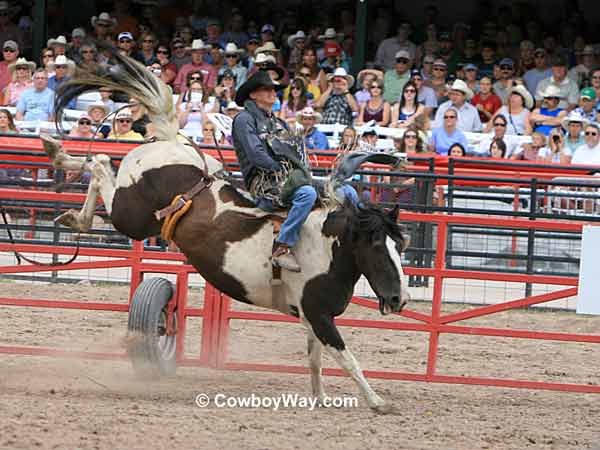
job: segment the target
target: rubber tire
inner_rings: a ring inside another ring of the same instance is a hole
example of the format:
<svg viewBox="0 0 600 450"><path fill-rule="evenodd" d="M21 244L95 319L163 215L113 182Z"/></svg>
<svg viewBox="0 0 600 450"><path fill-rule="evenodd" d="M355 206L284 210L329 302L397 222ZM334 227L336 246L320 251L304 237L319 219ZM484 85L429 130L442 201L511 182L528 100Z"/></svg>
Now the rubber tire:
<svg viewBox="0 0 600 450"><path fill-rule="evenodd" d="M164 329L167 311L167 305L174 292L174 286L170 281L163 278L151 278L144 281L137 287L130 305L128 324L127 352L132 362L133 367L137 374L146 378L158 378L162 376L173 376L176 371L176 336L161 335L159 327ZM164 351L160 346L160 342L168 344L168 352ZM173 315L174 329L176 329L176 315Z"/></svg>

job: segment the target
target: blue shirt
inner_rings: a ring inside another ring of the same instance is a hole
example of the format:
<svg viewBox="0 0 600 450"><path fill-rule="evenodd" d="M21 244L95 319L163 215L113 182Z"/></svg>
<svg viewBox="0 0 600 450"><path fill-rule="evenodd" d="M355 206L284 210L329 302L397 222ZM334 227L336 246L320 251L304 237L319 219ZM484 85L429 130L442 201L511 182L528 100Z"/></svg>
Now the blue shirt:
<svg viewBox="0 0 600 450"><path fill-rule="evenodd" d="M53 112L54 106L54 91L46 87L43 91L38 91L32 87L23 92L17 103L17 111L24 114L24 120L29 121L48 121Z"/></svg>
<svg viewBox="0 0 600 450"><path fill-rule="evenodd" d="M305 145L307 149L316 149L320 150L329 148L329 144L326 135L315 128L313 128L312 132L305 136Z"/></svg>
<svg viewBox="0 0 600 450"><path fill-rule="evenodd" d="M59 80L56 77L56 75L52 75L48 80L48 88L54 90L52 91L56 91L59 86L65 82L70 80L72 78L70 77L65 77ZM75 109L76 105L76 97L69 102L67 106L71 109Z"/></svg>
<svg viewBox="0 0 600 450"><path fill-rule="evenodd" d="M455 143L460 143L465 149L468 153L468 142L466 137L464 133L456 128L452 134L448 135L443 127L439 127L432 130L431 142L435 144L435 152L441 155L448 155L448 151L451 146Z"/></svg>
<svg viewBox="0 0 600 450"><path fill-rule="evenodd" d="M551 117L557 117L559 113L563 111L562 107L551 110L542 107L540 110L540 114ZM540 125L535 127L534 131L539 132L547 136L548 136L553 129L559 126L545 125Z"/></svg>

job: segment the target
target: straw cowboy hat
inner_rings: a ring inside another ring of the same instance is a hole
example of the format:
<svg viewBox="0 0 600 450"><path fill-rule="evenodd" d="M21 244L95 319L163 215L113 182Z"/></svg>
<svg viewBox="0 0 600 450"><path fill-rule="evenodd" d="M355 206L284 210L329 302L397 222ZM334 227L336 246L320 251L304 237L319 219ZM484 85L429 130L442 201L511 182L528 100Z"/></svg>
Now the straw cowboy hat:
<svg viewBox="0 0 600 450"><path fill-rule="evenodd" d="M324 33L324 34L318 36L319 41L320 40L341 40L345 34L341 33L337 33L335 29L333 28L327 28Z"/></svg>
<svg viewBox="0 0 600 450"><path fill-rule="evenodd" d="M315 123L319 123L322 119L322 115L311 107L307 106L301 110L296 113L296 121L300 121L302 117L308 117L315 118Z"/></svg>
<svg viewBox="0 0 600 450"><path fill-rule="evenodd" d="M336 77L341 77L346 79L348 83L348 88L352 87L354 83L355 80L353 76L348 74L344 68L342 67L337 67L333 73L327 75L327 81L331 80Z"/></svg>
<svg viewBox="0 0 600 450"><path fill-rule="evenodd" d="M50 71L54 71L56 66L66 65L67 66L68 74L69 76L73 74L75 70L75 63L73 60L69 59L64 55L59 55L57 56L56 56L55 60L51 62L48 64L48 68Z"/></svg>
<svg viewBox="0 0 600 450"><path fill-rule="evenodd" d="M235 43L230 42L225 46L224 53L226 55L238 55L244 52L242 51L244 50L239 49Z"/></svg>
<svg viewBox="0 0 600 450"><path fill-rule="evenodd" d="M6 1L0 1L0 12L7 12L9 16L13 16L14 15L19 11L21 7L17 5L11 5L10 2Z"/></svg>
<svg viewBox="0 0 600 450"><path fill-rule="evenodd" d="M113 27L117 25L117 21L115 18L111 17L109 13L105 12L103 12L98 16L93 16L91 19L91 23L94 28L97 24L102 23L107 25L111 27Z"/></svg>
<svg viewBox="0 0 600 450"><path fill-rule="evenodd" d="M21 67L25 66L28 67L29 71L32 72L34 71L36 67L36 63L32 61L27 61L26 58L21 57L11 64L9 64L8 68L11 73L14 73L17 67Z"/></svg>
<svg viewBox="0 0 600 450"><path fill-rule="evenodd" d="M209 46L211 45L206 45L202 39L194 39L192 43L191 49L192 51L197 50L206 50L212 47Z"/></svg>
<svg viewBox="0 0 600 450"><path fill-rule="evenodd" d="M262 87L273 88L277 91L284 89L286 85L272 81L269 75L266 71L258 71L243 84L240 87L236 94L235 101L238 105L244 105L245 101L249 99L251 93L257 89Z"/></svg>
<svg viewBox="0 0 600 450"><path fill-rule="evenodd" d="M524 101L524 105L527 109L531 110L535 104L534 98L526 88L526 87L522 85L513 86L507 93L508 97L514 93L520 95Z"/></svg>
<svg viewBox="0 0 600 450"><path fill-rule="evenodd" d="M467 100L469 100L473 97L474 93L473 92L463 80L458 79L457 78L449 88L451 90L462 92L464 94L465 94Z"/></svg>
<svg viewBox="0 0 600 450"><path fill-rule="evenodd" d="M268 55L264 53L259 53L256 57L255 61L253 62L256 64L269 63L276 64L276 59L272 55Z"/></svg>
<svg viewBox="0 0 600 450"><path fill-rule="evenodd" d="M306 35L304 31L300 30L298 30L295 34L291 35L287 38L287 43L290 48L294 47L295 43L296 40L301 39L305 40L306 39Z"/></svg>
<svg viewBox="0 0 600 450"><path fill-rule="evenodd" d="M270 41L269 41L264 44L264 45L259 47L255 49L255 55L266 52L279 52L279 49L275 47L274 43Z"/></svg>
<svg viewBox="0 0 600 450"><path fill-rule="evenodd" d="M540 92L540 95L544 98L563 98L558 87L552 84L549 84L544 90Z"/></svg>
<svg viewBox="0 0 600 450"><path fill-rule="evenodd" d="M131 119L134 117L130 108L122 108L115 116L115 120L122 119Z"/></svg>
<svg viewBox="0 0 600 450"><path fill-rule="evenodd" d="M47 41L47 47L51 48L53 46L58 45L67 46L67 40L65 36L61 35L56 38L52 38Z"/></svg>
<svg viewBox="0 0 600 450"><path fill-rule="evenodd" d="M576 111L571 111L568 115L563 118L561 122L561 125L563 129L568 130L568 127L571 122L578 122L582 124L582 127L585 127L589 122L590 121L586 118L580 113Z"/></svg>
<svg viewBox="0 0 600 450"><path fill-rule="evenodd" d="M243 107L239 106L238 105L235 101L229 101L226 106L225 110L237 110L239 111L244 109Z"/></svg>
<svg viewBox="0 0 600 450"><path fill-rule="evenodd" d="M102 109L103 111L104 116L106 116L110 111L108 107L102 102L101 101L97 101L88 105L87 110L87 114L91 114L91 112L95 109Z"/></svg>

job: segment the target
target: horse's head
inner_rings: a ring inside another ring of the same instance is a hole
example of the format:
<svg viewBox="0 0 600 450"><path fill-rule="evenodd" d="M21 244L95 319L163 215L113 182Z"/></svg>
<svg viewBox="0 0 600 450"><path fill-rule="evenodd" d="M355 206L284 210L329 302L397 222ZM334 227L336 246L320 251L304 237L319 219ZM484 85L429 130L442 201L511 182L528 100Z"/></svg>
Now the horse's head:
<svg viewBox="0 0 600 450"><path fill-rule="evenodd" d="M354 256L359 271L364 274L379 300L379 311L384 315L402 310L408 300L408 295L403 284L404 279L400 256L402 252L408 245L408 238L404 236L402 226L397 223L398 206L387 212L376 206L362 206L355 210L352 219L352 233L354 244Z"/></svg>

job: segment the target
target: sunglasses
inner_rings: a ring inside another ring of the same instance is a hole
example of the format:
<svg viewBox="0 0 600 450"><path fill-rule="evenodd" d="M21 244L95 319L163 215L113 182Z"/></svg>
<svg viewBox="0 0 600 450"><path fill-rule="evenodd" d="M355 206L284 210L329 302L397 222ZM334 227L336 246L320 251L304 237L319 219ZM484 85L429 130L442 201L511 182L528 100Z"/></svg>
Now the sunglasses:
<svg viewBox="0 0 600 450"><path fill-rule="evenodd" d="M202 79L203 78L196 76L194 76L190 78L190 81L201 81Z"/></svg>
<svg viewBox="0 0 600 450"><path fill-rule="evenodd" d="M102 27L104 28L109 26L108 24L102 23L96 23L97 28L98 27Z"/></svg>
<svg viewBox="0 0 600 450"><path fill-rule="evenodd" d="M559 97L555 97L551 96L553 97L544 97L545 100L554 100L559 101L560 99Z"/></svg>
<svg viewBox="0 0 600 450"><path fill-rule="evenodd" d="M369 88L372 89L380 89L382 88L378 85L373 85Z"/></svg>
<svg viewBox="0 0 600 450"><path fill-rule="evenodd" d="M396 58L396 63L402 64L406 64L410 61L408 59L404 58L398 58L397 60Z"/></svg>
<svg viewBox="0 0 600 450"><path fill-rule="evenodd" d="M203 131L206 132L213 132L213 129L209 128L204 128Z"/></svg>
<svg viewBox="0 0 600 450"><path fill-rule="evenodd" d="M8 52L12 53L16 52L16 49L10 48L4 48L3 50L4 52Z"/></svg>
<svg viewBox="0 0 600 450"><path fill-rule="evenodd" d="M439 72L443 72L447 70L444 68L433 68L433 71Z"/></svg>
<svg viewBox="0 0 600 450"><path fill-rule="evenodd" d="M173 47L175 50L184 49L184 46L182 45L176 45Z"/></svg>
<svg viewBox="0 0 600 450"><path fill-rule="evenodd" d="M93 54L94 52L94 50L90 50L92 49L88 50L82 50L82 53L85 54Z"/></svg>
<svg viewBox="0 0 600 450"><path fill-rule="evenodd" d="M590 78L595 79L600 79L600 76L593 76Z"/></svg>
<svg viewBox="0 0 600 450"><path fill-rule="evenodd" d="M152 43L155 41L150 39L149 39L145 39L141 42L148 43Z"/></svg>
<svg viewBox="0 0 600 450"><path fill-rule="evenodd" d="M599 134L596 132L585 132L585 135L588 136L596 136Z"/></svg>
<svg viewBox="0 0 600 450"><path fill-rule="evenodd" d="M405 93L416 93L416 90L411 88L407 89L405 89Z"/></svg>
<svg viewBox="0 0 600 450"><path fill-rule="evenodd" d="M91 121L86 120L82 120L78 122L80 126L81 125L91 125Z"/></svg>
<svg viewBox="0 0 600 450"><path fill-rule="evenodd" d="M237 57L237 55L235 54L228 54L230 55L225 55L225 58L232 59L238 58Z"/></svg>
<svg viewBox="0 0 600 450"><path fill-rule="evenodd" d="M500 65L500 69L504 71L509 71L513 69L513 67L511 66L506 65L502 65L501 67Z"/></svg>
<svg viewBox="0 0 600 450"><path fill-rule="evenodd" d="M508 126L504 123L494 123L493 126L498 127L505 127Z"/></svg>
<svg viewBox="0 0 600 450"><path fill-rule="evenodd" d="M58 69L65 69L68 67L65 65L55 65L55 68Z"/></svg>
<svg viewBox="0 0 600 450"><path fill-rule="evenodd" d="M417 135L413 134L405 134L404 137L406 139L417 139Z"/></svg>
<svg viewBox="0 0 600 450"><path fill-rule="evenodd" d="M127 123L132 123L132 120L130 119L118 119L118 122L122 124Z"/></svg>
<svg viewBox="0 0 600 450"><path fill-rule="evenodd" d="M458 117L455 115L444 115L444 119L455 119Z"/></svg>
<svg viewBox="0 0 600 450"><path fill-rule="evenodd" d="M133 41L129 39L119 39L119 42L122 43L130 43Z"/></svg>
<svg viewBox="0 0 600 450"><path fill-rule="evenodd" d="M44 57L42 58L51 58L55 56L52 54L46 54L42 56Z"/></svg>

